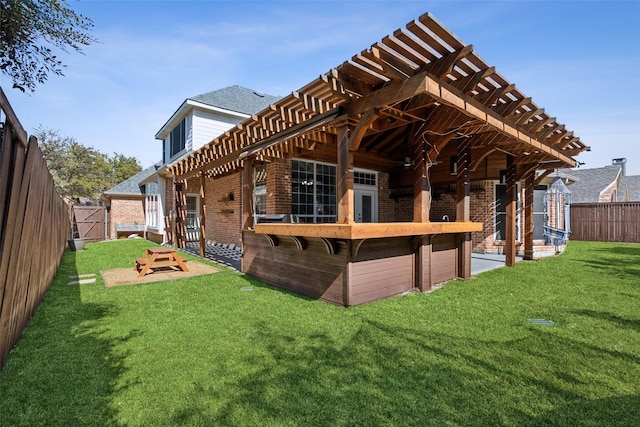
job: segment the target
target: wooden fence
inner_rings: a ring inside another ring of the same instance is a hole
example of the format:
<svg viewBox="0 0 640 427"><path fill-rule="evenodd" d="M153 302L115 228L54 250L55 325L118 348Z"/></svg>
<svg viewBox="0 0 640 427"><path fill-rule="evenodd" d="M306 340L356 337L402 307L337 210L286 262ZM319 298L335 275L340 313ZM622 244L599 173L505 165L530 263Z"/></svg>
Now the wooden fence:
<svg viewBox="0 0 640 427"><path fill-rule="evenodd" d="M14 113L4 93L0 87L0 178L0 371L4 365L8 355L34 313L52 281L61 260L70 231L69 209L56 191L52 178L35 137L28 137Z"/></svg>
<svg viewBox="0 0 640 427"><path fill-rule="evenodd" d="M577 240L608 242L619 242L640 243L640 202L613 202L611 203L589 203L571 204L570 215L571 232L570 239Z"/></svg>

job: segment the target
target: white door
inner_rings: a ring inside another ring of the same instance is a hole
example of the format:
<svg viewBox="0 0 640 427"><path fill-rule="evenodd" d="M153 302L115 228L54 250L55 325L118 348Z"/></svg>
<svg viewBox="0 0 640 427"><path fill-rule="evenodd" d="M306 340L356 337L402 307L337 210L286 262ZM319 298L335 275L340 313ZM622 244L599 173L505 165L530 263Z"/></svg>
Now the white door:
<svg viewBox="0 0 640 427"><path fill-rule="evenodd" d="M356 189L354 191L354 198L355 222L361 223L366 222L377 222L377 195L375 190L367 189Z"/></svg>

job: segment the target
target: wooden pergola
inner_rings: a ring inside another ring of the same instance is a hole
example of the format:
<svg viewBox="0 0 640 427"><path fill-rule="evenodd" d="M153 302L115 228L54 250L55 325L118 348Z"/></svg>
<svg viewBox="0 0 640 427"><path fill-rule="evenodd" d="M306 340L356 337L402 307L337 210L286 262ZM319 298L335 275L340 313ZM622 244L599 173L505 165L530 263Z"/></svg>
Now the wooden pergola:
<svg viewBox="0 0 640 427"><path fill-rule="evenodd" d="M472 45L466 45L430 14L426 13L360 53L220 136L171 167L177 183L193 177L211 178L244 170L244 228L252 228L251 204L252 162L291 157L321 148L335 150L337 161L338 195L338 220L336 225L300 225L293 231L290 224L257 225L265 233L293 233L297 236L332 235L351 238L403 234L422 236L437 232L469 233L479 229L469 222L469 194L471 178L489 178L483 174L483 162L495 155L506 156L506 179L508 199L505 252L508 266L515 263L516 182L525 179L525 257L532 257L532 207L534 181L539 170L547 174L556 169L576 166L574 156L587 149L580 139L537 105L474 52ZM392 223L365 226L354 222L353 179L354 161L377 170L390 171L409 160L413 171L409 178L414 201L413 225ZM428 223L432 184L449 180L456 189L456 224ZM451 175L448 164L450 155L456 159L455 175ZM461 277L467 276L468 266L464 266Z"/></svg>

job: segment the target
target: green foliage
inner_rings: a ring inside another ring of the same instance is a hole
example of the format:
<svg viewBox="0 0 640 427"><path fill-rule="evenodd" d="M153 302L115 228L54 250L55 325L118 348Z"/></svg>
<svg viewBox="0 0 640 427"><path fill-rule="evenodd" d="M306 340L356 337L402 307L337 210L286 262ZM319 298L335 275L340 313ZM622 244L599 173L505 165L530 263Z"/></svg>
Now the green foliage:
<svg viewBox="0 0 640 427"><path fill-rule="evenodd" d="M563 255L486 272L469 281L453 281L429 295L415 294L350 308L337 307L270 287L254 278L223 269L214 275L106 289L99 273L103 269L133 266L133 260L154 243L135 240L88 244L86 251L66 253L54 282L0 375L0 425L77 425L402 426L636 426L640 416L640 284L640 245L571 242ZM97 284L68 286L69 275L97 273ZM541 327L526 321L533 318L544 318L557 322L555 327Z"/></svg>
<svg viewBox="0 0 640 427"><path fill-rule="evenodd" d="M87 147L76 141L73 137L61 136L59 132L40 127L34 131L60 195L75 202L83 197L97 202L103 193L108 189L139 172L141 167L135 158L116 153L112 156L103 153L92 147Z"/></svg>
<svg viewBox="0 0 640 427"><path fill-rule="evenodd" d="M70 48L81 53L81 47L97 41L88 33L93 27L93 21L71 10L65 1L55 0L0 0L0 71L12 78L15 89L35 91L36 86L45 82L49 73L63 75L62 70L65 66L52 48L65 52Z"/></svg>

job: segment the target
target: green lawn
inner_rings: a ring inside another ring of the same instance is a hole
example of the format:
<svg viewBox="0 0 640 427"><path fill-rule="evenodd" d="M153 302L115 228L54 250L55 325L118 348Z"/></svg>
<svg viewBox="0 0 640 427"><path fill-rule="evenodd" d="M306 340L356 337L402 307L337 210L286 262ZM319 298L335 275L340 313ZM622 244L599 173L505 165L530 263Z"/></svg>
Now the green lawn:
<svg viewBox="0 0 640 427"><path fill-rule="evenodd" d="M491 271L467 281L454 281L429 295L415 294L351 308L338 307L285 292L226 269L214 275L174 281L106 289L102 283L76 286L67 285L69 274L97 273L104 269L129 266L149 243L139 240L89 244L84 252L67 252L54 283L0 375L0 425L116 425L139 426L183 425L286 426L346 425L385 426L638 426L640 422L640 245L571 242L563 255ZM528 319L546 318L557 323L551 327L533 325Z"/></svg>

